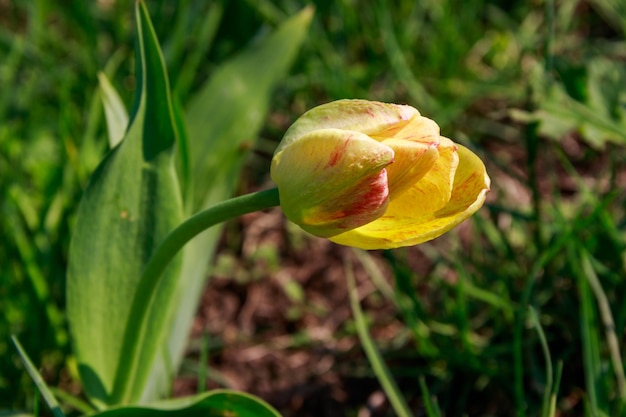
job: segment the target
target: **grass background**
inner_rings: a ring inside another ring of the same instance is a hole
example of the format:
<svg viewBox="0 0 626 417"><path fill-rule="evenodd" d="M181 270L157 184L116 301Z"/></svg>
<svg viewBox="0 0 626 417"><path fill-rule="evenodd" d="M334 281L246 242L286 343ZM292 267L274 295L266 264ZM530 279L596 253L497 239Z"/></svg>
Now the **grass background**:
<svg viewBox="0 0 626 417"><path fill-rule="evenodd" d="M395 291L379 286L368 298L379 296L396 307L388 313L402 329L377 341L412 408L423 410L432 396L445 416L540 415L549 409L550 395L556 393L556 416L618 416L626 412L623 359L626 322L625 275L626 86L626 6L618 1L453 1L318 1L313 25L298 60L274 94L261 140L242 177L242 191L266 183L270 157L284 130L301 112L320 103L341 98L359 98L412 104L440 124L444 134L474 149L486 162L494 185L485 209L457 231L420 247L371 254L381 263ZM133 91L133 6L128 2L28 1L0 1L0 307L0 408L33 408L33 388L10 345L9 334L16 334L51 384L69 384L72 364L64 314L64 278L73 216L89 175L107 150L106 129L97 87L97 71L105 70L129 107ZM196 88L217 66L307 4L297 0L173 1L148 0L148 6L161 42L177 98L184 104ZM243 239L230 227L224 246L234 247ZM345 415L355 415L359 405L346 405ZM373 313L371 325L390 319ZM348 322L340 331L355 333Z"/></svg>

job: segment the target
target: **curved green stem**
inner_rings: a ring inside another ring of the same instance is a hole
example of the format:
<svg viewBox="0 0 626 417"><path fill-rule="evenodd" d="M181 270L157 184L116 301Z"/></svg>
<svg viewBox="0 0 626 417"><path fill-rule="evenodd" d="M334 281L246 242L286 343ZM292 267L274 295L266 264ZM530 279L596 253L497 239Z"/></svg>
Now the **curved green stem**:
<svg viewBox="0 0 626 417"><path fill-rule="evenodd" d="M159 276L182 247L200 233L214 225L245 214L265 209L279 205L278 190L274 189L249 194L227 200L198 213L184 222L169 234L153 254L144 271L141 281L150 276Z"/></svg>
<svg viewBox="0 0 626 417"><path fill-rule="evenodd" d="M111 395L114 404L123 404L129 401L128 397L133 386L143 386L144 381L137 381L140 347L144 347L141 354L156 355L156 347L152 348L153 351L148 352L144 349L155 344L144 344L150 308L164 272L174 257L191 239L212 226L245 214L265 209L279 205L279 197L277 188L267 190L249 194L227 200L196 214L185 221L170 233L158 247L152 255L143 272L134 297L125 331L124 338L113 391Z"/></svg>

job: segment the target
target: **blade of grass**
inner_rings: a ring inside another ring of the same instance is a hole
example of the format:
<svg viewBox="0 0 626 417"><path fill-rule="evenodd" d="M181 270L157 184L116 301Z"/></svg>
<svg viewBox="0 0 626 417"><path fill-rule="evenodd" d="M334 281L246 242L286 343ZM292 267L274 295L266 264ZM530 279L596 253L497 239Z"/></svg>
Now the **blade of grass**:
<svg viewBox="0 0 626 417"><path fill-rule="evenodd" d="M2 73L0 73L0 78L5 86L18 84L16 80L20 72L19 70L22 59L23 60L26 47L26 42L22 36L14 35L11 40L10 51L4 55L2 69ZM5 114L8 106L13 102L14 98L9 88L3 88L3 91L0 95L0 114Z"/></svg>
<svg viewBox="0 0 626 417"><path fill-rule="evenodd" d="M541 417L550 417L550 403L553 390L553 368L552 361L546 337L542 327L536 310L530 305L528 308L528 316L533 326L537 332L544 357L546 368L546 381L543 395L542 410Z"/></svg>
<svg viewBox="0 0 626 417"><path fill-rule="evenodd" d="M562 374L563 366L563 362L559 361L557 364L556 374L555 383L554 381L552 392L550 396L550 401L548 417L555 417L556 411L556 406L557 394L560 384Z"/></svg>
<svg viewBox="0 0 626 417"><path fill-rule="evenodd" d="M582 347L585 384L587 395L587 403L589 414L595 417L599 416L598 410L599 406L597 381L601 372L600 356L597 333L595 323L595 315L593 310L592 295L590 291L589 284L585 276L582 276L582 267L579 263L580 251L572 244L567 246L569 259L579 265L572 265L573 269L577 275L577 281L580 300L580 324Z"/></svg>
<svg viewBox="0 0 626 417"><path fill-rule="evenodd" d="M371 366L390 402L394 410L399 417L411 417L412 415L404 398L391 374L369 334L364 316L361 309L352 266L346 262L344 267L350 300L350 303L354 318L357 332L363 349L366 354Z"/></svg>
<svg viewBox="0 0 626 417"><path fill-rule="evenodd" d="M278 7L274 4L275 2L268 0L245 0L246 3L252 8L268 22L275 25L283 21L286 17L284 12Z"/></svg>
<svg viewBox="0 0 626 417"><path fill-rule="evenodd" d="M470 319L468 313L468 306L466 286L470 279L462 262L457 261L455 267L458 274L458 279L453 288L455 293L454 302L454 307L456 320L459 331L460 338L463 351L468 352L472 352L472 344L470 338L470 327L469 323Z"/></svg>
<svg viewBox="0 0 626 417"><path fill-rule="evenodd" d="M561 246L565 244L565 240L560 246L553 246L551 251L544 252L534 265L528 275L529 278L524 289L520 303L517 310L514 328L513 349L514 381L514 388L516 403L516 411L518 417L523 417L526 415L525 406L525 392L523 382L524 369L523 356L523 348L522 339L526 315L522 313L529 306L531 297L535 283L541 274L543 268L560 250Z"/></svg>
<svg viewBox="0 0 626 417"><path fill-rule="evenodd" d="M379 291L389 300L395 303L396 299L392 286L388 283L379 267L376 264L368 252L360 249L352 248L353 253L354 253L367 272Z"/></svg>
<svg viewBox="0 0 626 417"><path fill-rule="evenodd" d="M63 314L55 304L51 297L49 284L42 269L38 263L37 259L36 246L29 237L19 216L9 210L7 218L14 218L9 223L14 241L16 245L24 269L25 269L38 305L45 313L49 325L52 329L56 344L60 345L64 342L66 335L63 325Z"/></svg>
<svg viewBox="0 0 626 417"><path fill-rule="evenodd" d="M561 233L555 241L548 247L544 251L539 258L531 268L522 295L518 309L516 321L514 328L513 355L515 381L514 388L518 417L523 417L526 415L525 408L525 396L523 382L524 367L522 355L523 351L522 340L525 314L523 313L530 303L535 283L540 276L544 267L553 259L571 246L572 241L575 241L580 231L584 230L592 225L604 211L611 200L606 199L594 207L594 211L586 217L582 216L583 207L574 217L582 220L575 222L565 233ZM578 256L570 254L570 259L574 262L578 262Z"/></svg>
<svg viewBox="0 0 626 417"><path fill-rule="evenodd" d="M49 390L67 407L71 407L79 411L84 414L91 414L97 411L95 408L85 401L57 387L49 387Z"/></svg>
<svg viewBox="0 0 626 417"><path fill-rule="evenodd" d="M11 336L12 341L25 367L31 378L35 383L38 389L55 417L65 417L65 416L54 396L47 386L45 382L30 359L18 340L15 336Z"/></svg>
<svg viewBox="0 0 626 417"><path fill-rule="evenodd" d="M480 235L484 235L495 253L493 255L497 256L500 259L505 259L518 260L521 255L514 250L509 238L508 231L498 227L492 222L485 219L480 216L475 216L473 219L474 223L480 232ZM490 212L495 213L499 211L498 207L489 206ZM518 263L517 261L514 265Z"/></svg>
<svg viewBox="0 0 626 417"><path fill-rule="evenodd" d="M545 68L547 73L550 73L553 69L554 54L553 49L553 42L555 35L555 21L554 17L555 13L555 9L554 0L546 0L545 5L545 10L547 27L548 25L545 43Z"/></svg>
<svg viewBox="0 0 626 417"><path fill-rule="evenodd" d="M432 400L428 387L423 376L420 376L419 381L420 387L422 394L422 396L424 403L425 410L428 417L441 417L441 412L438 406L437 402Z"/></svg>
<svg viewBox="0 0 626 417"><path fill-rule="evenodd" d="M604 328L608 347L617 383L619 397L623 406L626 402L626 378L624 374L624 368L620 352L619 342L615 330L615 324L611 310L610 303L590 260L590 254L585 250L581 250L581 258L583 273L585 274L597 302L600 315Z"/></svg>
<svg viewBox="0 0 626 417"><path fill-rule="evenodd" d="M379 4L377 12L378 22L380 29L381 38L391 66L395 72L399 80L405 84L412 100L419 104L420 108L426 114L438 114L441 119L440 105L428 93L421 83L417 79L413 73L401 48L394 32L394 25L389 10L389 6L385 1Z"/></svg>
<svg viewBox="0 0 626 417"><path fill-rule="evenodd" d="M175 96L183 100L189 95L193 83L198 73L202 61L207 55L212 45L218 30L223 14L224 7L222 2L212 2L205 16L201 27L197 36L194 40L194 46L190 52L189 57L185 59L174 87Z"/></svg>
<svg viewBox="0 0 626 417"><path fill-rule="evenodd" d="M423 355L427 357L434 358L440 356L440 350L432 341L430 337L431 330L427 324L423 322L421 318L425 316L420 300L416 297L412 280L414 273L407 267L407 263L399 260L397 256L400 251L387 251L384 254L393 270L395 282L395 303L403 317L405 323L412 333L419 351Z"/></svg>

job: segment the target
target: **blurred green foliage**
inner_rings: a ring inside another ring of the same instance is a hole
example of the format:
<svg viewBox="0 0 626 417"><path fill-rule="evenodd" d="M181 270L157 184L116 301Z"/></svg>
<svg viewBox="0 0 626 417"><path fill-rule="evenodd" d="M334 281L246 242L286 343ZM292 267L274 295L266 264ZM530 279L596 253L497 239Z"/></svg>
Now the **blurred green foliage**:
<svg viewBox="0 0 626 417"><path fill-rule="evenodd" d="M396 284L392 297L416 347L398 350L382 344L381 349L408 399L420 398L420 382L424 381L446 416L477 415L539 415L547 393L557 392L557 407L568 415L615 416L624 411L623 365L618 362L625 336L626 248L624 119L626 106L623 63L626 58L626 19L622 3L608 0L462 1L453 0L397 1L315 1L315 20L297 63L275 92L257 154L269 155L289 122L315 104L343 97L410 103L440 123L444 134L475 149L486 161L494 184L489 204L473 222L468 236L454 234L424 246L384 253L394 271ZM104 69L128 106L132 96L133 47L132 8L128 2L26 1L0 1L0 234L0 304L5 320L0 321L0 407L32 408L32 388L11 349L9 335L15 333L50 382L68 381L66 358L69 351L64 313L64 282L69 238L77 203L88 177L107 150L106 128L97 88L97 71ZM176 1L146 1L162 44L176 98L183 104L219 64L303 7L304 0ZM247 171L251 181L264 179L270 162L257 156ZM414 263L417 252L427 254L432 269L418 276ZM544 332L553 368L548 368L539 328ZM537 320L527 314L531 304L537 312Z"/></svg>

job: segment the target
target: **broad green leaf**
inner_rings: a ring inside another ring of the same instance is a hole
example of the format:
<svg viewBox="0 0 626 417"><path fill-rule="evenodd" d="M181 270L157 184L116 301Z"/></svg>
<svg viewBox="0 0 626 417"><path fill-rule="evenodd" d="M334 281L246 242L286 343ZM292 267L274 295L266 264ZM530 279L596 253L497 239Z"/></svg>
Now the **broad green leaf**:
<svg viewBox="0 0 626 417"><path fill-rule="evenodd" d="M186 114L186 128L190 160L190 184L185 206L187 213L191 214L232 196L235 190L243 163L253 145L264 120L273 88L284 76L295 57L305 36L312 14L312 9L308 8L278 26L276 31L235 58L219 67L210 79L188 106ZM212 258L221 231L221 227L214 227L194 239L184 250L183 270L175 292L177 310L171 312L175 319L170 324L170 335L168 346L171 364L177 369L183 354L189 331L206 279L207 268Z"/></svg>
<svg viewBox="0 0 626 417"><path fill-rule="evenodd" d="M81 201L71 242L67 289L68 316L75 354L86 394L97 406L153 400L167 391L171 370L155 359L166 357L167 324L170 319L172 297L180 269L180 257L171 265L160 284L152 304L146 329L149 339L139 347L141 335L132 332L137 326L137 317L128 316L135 297L149 297L151 294L135 294L144 266L163 237L182 221L183 215L181 194L173 163L176 134L166 71L156 37L143 2L137 2L136 11L137 37L137 88L134 109L129 127L122 142L110 152L93 175ZM124 367L129 351L138 347L140 355L132 371Z"/></svg>
<svg viewBox="0 0 626 417"><path fill-rule="evenodd" d="M104 108L108 131L109 145L112 150L123 138L127 127L129 118L125 107L117 91L104 73L99 72L98 77L102 101Z"/></svg>
<svg viewBox="0 0 626 417"><path fill-rule="evenodd" d="M280 414L265 402L251 395L229 390L217 390L195 396L166 401L143 407L137 407L133 406L116 408L92 415L91 417L189 417L280 417Z"/></svg>
<svg viewBox="0 0 626 417"><path fill-rule="evenodd" d="M312 8L306 8L297 15L284 22L276 31L261 42L254 44L242 54L218 68L209 81L190 102L186 114L192 180L194 181L194 195L186 197L186 208L196 211L231 194L238 179L238 172L244 159L248 154L247 150L253 146L256 134L264 121L273 87L282 79L298 51L312 17Z"/></svg>

